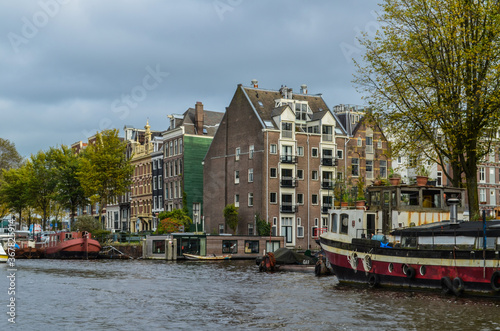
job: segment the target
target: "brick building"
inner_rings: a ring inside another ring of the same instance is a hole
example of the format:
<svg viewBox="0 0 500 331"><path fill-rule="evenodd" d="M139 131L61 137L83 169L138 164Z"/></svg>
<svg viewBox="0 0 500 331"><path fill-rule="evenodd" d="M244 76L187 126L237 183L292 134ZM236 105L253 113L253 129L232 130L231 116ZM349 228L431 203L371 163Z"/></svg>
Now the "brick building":
<svg viewBox="0 0 500 331"><path fill-rule="evenodd" d="M230 231L226 225L223 216L223 210L228 203L239 207L239 223L236 233L240 235L257 235L256 222L257 217L271 223L273 235L284 236L286 246L305 249L317 247L315 240L319 233L318 228L327 223L328 209L332 207L333 184L336 174L335 160L336 150L336 133L337 121L320 95L307 95L307 87L303 85L300 93L294 94L291 88L283 87L278 90L269 90L258 88L257 82L253 80L253 87L238 86L204 160L204 214L207 233L214 232L225 233Z"/></svg>

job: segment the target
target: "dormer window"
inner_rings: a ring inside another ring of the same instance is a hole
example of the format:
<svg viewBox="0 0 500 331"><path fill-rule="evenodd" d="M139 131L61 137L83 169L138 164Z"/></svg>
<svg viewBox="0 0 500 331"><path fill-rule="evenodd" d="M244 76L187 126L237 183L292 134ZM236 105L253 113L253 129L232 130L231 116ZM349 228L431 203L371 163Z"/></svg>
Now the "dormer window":
<svg viewBox="0 0 500 331"><path fill-rule="evenodd" d="M312 113L307 103L298 103L298 101L295 105L295 110L296 120L307 121L308 121L311 119L311 115Z"/></svg>

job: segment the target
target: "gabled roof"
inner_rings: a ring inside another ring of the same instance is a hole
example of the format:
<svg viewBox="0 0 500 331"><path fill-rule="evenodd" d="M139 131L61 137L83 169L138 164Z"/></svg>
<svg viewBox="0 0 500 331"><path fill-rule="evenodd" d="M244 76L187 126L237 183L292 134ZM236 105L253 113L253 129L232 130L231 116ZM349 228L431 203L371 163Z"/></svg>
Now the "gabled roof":
<svg viewBox="0 0 500 331"><path fill-rule="evenodd" d="M206 110L203 110L204 117L203 122L203 126L204 132L196 132L195 125L195 108L190 108L185 111L181 119L175 120L175 128L180 128L178 127L184 126L184 130L185 134L197 135L214 136L223 117L225 113Z"/></svg>
<svg viewBox="0 0 500 331"><path fill-rule="evenodd" d="M266 121L270 121L277 111L275 105L275 100L283 98L280 91L263 89L252 87L245 87L240 84L239 86L244 92L262 122ZM329 111L329 109L321 95L297 94L292 94L291 100L307 101L310 108L313 113L325 111Z"/></svg>

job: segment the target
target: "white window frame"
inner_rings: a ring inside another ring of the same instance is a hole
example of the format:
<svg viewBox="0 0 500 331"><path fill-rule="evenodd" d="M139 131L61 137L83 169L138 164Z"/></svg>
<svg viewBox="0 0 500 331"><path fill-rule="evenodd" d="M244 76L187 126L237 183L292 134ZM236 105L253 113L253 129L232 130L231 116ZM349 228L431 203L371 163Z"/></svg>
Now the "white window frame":
<svg viewBox="0 0 500 331"><path fill-rule="evenodd" d="M298 146L297 149L297 156L303 157L304 155L304 150L303 146Z"/></svg>
<svg viewBox="0 0 500 331"><path fill-rule="evenodd" d="M239 207L239 194L235 194L234 199L234 203L235 207Z"/></svg>
<svg viewBox="0 0 500 331"><path fill-rule="evenodd" d="M248 195L248 207L253 207L254 203L254 196L252 192L249 192Z"/></svg>
<svg viewBox="0 0 500 331"><path fill-rule="evenodd" d="M319 156L319 152L318 148L314 147L312 148L311 149L311 157L313 157L318 158Z"/></svg>
<svg viewBox="0 0 500 331"><path fill-rule="evenodd" d="M238 146L235 150L235 160L238 161L239 161L241 152L241 148L239 147Z"/></svg>
<svg viewBox="0 0 500 331"><path fill-rule="evenodd" d="M254 145L250 145L249 148L249 159L253 159L254 155Z"/></svg>
<svg viewBox="0 0 500 331"><path fill-rule="evenodd" d="M239 170L235 170L234 175L235 176L234 179L235 184L239 184L240 181Z"/></svg>
<svg viewBox="0 0 500 331"><path fill-rule="evenodd" d="M270 144L270 154L277 154L277 144Z"/></svg>
<svg viewBox="0 0 500 331"><path fill-rule="evenodd" d="M248 171L248 181L249 183L253 182L254 178L253 168L249 168Z"/></svg>

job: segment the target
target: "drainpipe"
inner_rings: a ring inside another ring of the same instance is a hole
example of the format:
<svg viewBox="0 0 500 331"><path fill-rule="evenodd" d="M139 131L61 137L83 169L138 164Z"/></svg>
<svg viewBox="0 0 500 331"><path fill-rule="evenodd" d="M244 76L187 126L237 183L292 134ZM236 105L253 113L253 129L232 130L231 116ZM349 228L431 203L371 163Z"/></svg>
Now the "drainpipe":
<svg viewBox="0 0 500 331"><path fill-rule="evenodd" d="M305 201L309 201L310 196L311 198L310 191L310 181L309 177L310 169L310 154L309 156L310 150L310 144L309 140L310 134L307 134L307 185L307 200ZM307 246L309 250L310 248L310 243L311 233L309 233L310 229L310 203L307 203L307 216L308 214L307 221L307 225L308 239Z"/></svg>

